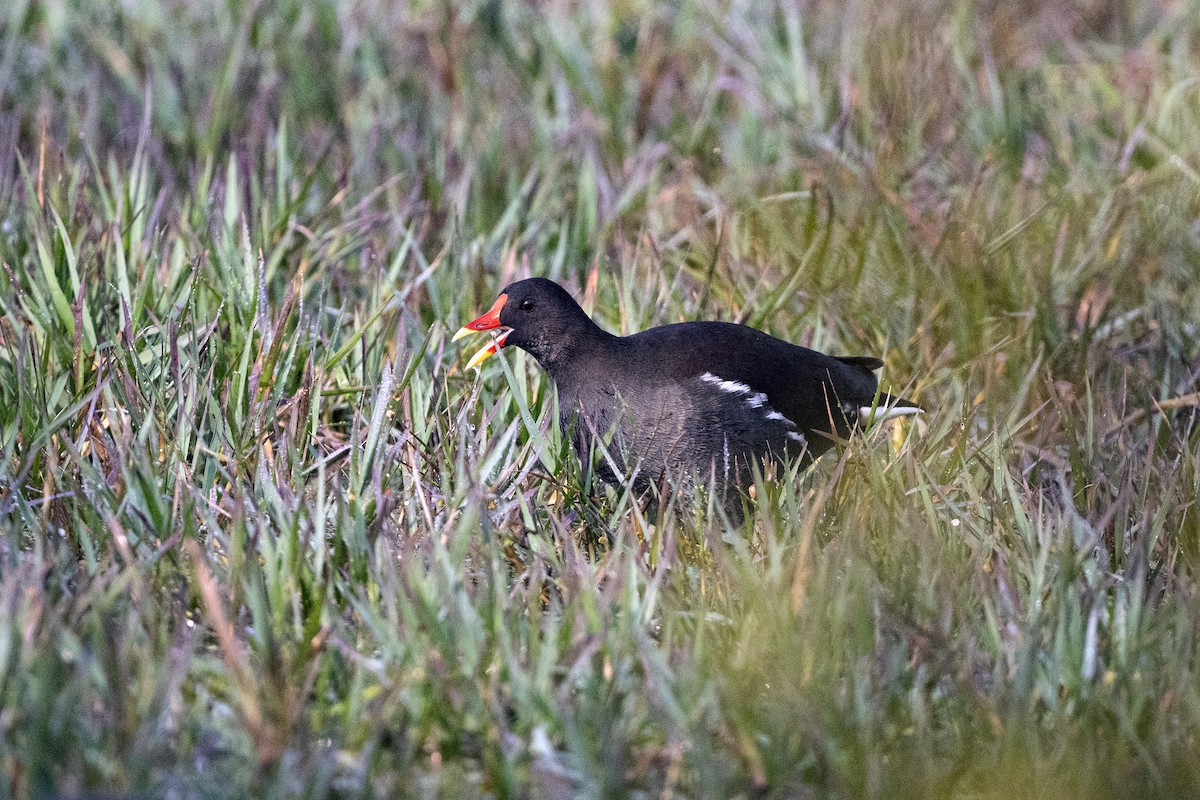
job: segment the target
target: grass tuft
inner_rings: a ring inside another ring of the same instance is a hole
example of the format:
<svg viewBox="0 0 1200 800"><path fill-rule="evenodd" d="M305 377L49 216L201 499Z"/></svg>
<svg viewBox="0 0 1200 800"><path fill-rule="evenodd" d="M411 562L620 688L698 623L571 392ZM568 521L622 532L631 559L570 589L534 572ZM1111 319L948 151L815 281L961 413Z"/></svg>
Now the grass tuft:
<svg viewBox="0 0 1200 800"><path fill-rule="evenodd" d="M0 795L18 797L1176 797L1196 794L1200 433L1198 16L1179 4L1114 2L1011 8L917 0L896 4L396 4L341 2L93 4L10 2L0 15ZM674 508L652 526L629 490L590 486L557 430L554 390L533 362L511 353L468 375L449 334L512 279L537 274L563 281L612 332L701 317L741 321L822 350L885 357L884 389L919 400L930 412L851 443L810 471L757 485L753 526L731 531L714 507Z"/></svg>

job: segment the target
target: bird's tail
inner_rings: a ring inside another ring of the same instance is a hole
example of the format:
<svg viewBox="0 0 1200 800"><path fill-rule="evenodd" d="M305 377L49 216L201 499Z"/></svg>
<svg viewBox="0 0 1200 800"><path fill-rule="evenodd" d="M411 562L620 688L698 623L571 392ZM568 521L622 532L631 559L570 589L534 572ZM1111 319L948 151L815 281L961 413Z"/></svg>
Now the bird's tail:
<svg viewBox="0 0 1200 800"><path fill-rule="evenodd" d="M878 358L867 356L837 356L836 359L844 364L869 372L881 369L884 365L884 362Z"/></svg>

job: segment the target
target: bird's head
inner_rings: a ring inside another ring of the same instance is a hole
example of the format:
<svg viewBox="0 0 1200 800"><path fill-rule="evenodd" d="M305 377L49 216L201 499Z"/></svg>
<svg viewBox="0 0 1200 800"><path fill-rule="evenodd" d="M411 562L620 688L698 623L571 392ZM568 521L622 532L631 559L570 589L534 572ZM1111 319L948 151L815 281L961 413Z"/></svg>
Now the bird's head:
<svg viewBox="0 0 1200 800"><path fill-rule="evenodd" d="M552 370L599 330L565 289L552 281L540 277L514 282L504 289L494 304L486 313L462 327L452 339L457 340L471 333L493 331L499 334L487 345L476 352L467 363L468 368L477 367L502 347L515 346L531 354L548 370Z"/></svg>

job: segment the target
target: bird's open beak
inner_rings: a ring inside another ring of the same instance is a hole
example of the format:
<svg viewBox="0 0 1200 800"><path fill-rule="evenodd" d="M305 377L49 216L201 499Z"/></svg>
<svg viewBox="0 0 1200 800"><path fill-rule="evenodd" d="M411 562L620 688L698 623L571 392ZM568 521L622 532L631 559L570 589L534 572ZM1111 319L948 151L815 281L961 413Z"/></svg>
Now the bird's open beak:
<svg viewBox="0 0 1200 800"><path fill-rule="evenodd" d="M451 340L456 341L470 334L492 330L501 329L501 333L488 344L473 354L465 366L469 369L478 367L488 358L497 352L502 347L511 330L500 323L500 313L507 299L507 294L501 294L493 305L486 313L459 329Z"/></svg>

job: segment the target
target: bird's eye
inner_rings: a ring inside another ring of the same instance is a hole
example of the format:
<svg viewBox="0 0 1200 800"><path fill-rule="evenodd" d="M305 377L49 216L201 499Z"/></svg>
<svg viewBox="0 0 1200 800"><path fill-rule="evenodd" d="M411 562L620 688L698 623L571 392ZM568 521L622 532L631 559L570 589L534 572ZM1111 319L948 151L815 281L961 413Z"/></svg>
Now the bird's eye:
<svg viewBox="0 0 1200 800"><path fill-rule="evenodd" d="M534 301L528 298L521 301L519 308L524 311L530 311L534 309Z"/></svg>

